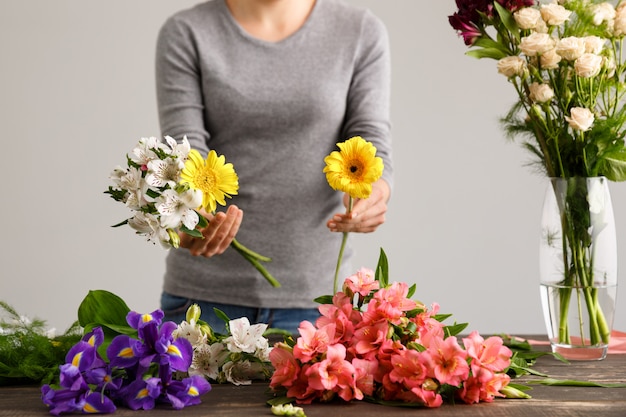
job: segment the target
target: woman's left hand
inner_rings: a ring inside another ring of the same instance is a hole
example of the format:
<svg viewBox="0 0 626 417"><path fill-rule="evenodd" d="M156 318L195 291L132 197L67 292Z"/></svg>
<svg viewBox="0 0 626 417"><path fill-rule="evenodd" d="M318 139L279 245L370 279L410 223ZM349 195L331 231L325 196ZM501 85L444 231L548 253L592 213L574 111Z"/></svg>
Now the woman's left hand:
<svg viewBox="0 0 626 417"><path fill-rule="evenodd" d="M385 180L380 179L372 184L372 192L367 199L354 199L352 209L350 213L339 213L334 215L332 219L327 222L327 226L331 232L354 232L367 233L374 232L381 225L385 222L385 215L387 211L387 205L390 195L390 188ZM344 205L348 208L349 200L349 194L344 195Z"/></svg>

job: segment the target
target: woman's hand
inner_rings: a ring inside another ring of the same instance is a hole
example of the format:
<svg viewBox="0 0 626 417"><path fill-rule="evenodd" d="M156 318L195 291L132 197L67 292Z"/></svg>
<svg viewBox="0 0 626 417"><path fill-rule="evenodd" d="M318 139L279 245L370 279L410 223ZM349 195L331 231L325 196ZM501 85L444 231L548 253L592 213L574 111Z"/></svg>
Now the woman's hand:
<svg viewBox="0 0 626 417"><path fill-rule="evenodd" d="M373 232L381 225L385 222L385 216L387 209L387 205L390 195L390 190L389 186L385 180L380 179L372 184L372 192L367 199L354 199L351 213L339 213L334 215L332 219L327 222L327 227L333 232L355 232L368 233ZM344 197L344 205L348 208L349 200L349 196L347 193Z"/></svg>
<svg viewBox="0 0 626 417"><path fill-rule="evenodd" d="M184 233L180 233L180 247L187 248L192 255L210 257L221 254L228 248L235 237L241 224L243 215L243 211L235 205L230 205L225 212L219 212L214 215L209 214L203 211L199 212L210 222L207 227L200 230L205 239L196 238Z"/></svg>

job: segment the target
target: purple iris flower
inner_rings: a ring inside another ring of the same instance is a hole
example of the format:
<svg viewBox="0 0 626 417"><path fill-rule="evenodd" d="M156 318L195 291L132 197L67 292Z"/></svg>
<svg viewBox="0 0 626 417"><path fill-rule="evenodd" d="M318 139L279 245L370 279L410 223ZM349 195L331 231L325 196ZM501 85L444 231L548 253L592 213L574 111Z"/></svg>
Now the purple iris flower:
<svg viewBox="0 0 626 417"><path fill-rule="evenodd" d="M107 356L109 359L111 367L124 368L128 368L136 365L141 357L142 351L143 350L141 342L126 335L117 335L112 341L107 350Z"/></svg>
<svg viewBox="0 0 626 417"><path fill-rule="evenodd" d="M174 409L181 409L186 406L195 405L201 402L200 397L211 390L211 385L202 375L195 375L180 381L172 381L166 388L166 395Z"/></svg>
<svg viewBox="0 0 626 417"><path fill-rule="evenodd" d="M81 411L84 413L94 414L95 413L102 413L102 414L115 412L116 408L112 400L98 392L91 392L84 398L84 402Z"/></svg>
<svg viewBox="0 0 626 417"><path fill-rule="evenodd" d="M142 379L138 379L132 382L127 386L123 388L123 397L128 407L134 410L142 409L147 410L153 409L157 400L161 395L162 387L160 378L155 377L144 380Z"/></svg>

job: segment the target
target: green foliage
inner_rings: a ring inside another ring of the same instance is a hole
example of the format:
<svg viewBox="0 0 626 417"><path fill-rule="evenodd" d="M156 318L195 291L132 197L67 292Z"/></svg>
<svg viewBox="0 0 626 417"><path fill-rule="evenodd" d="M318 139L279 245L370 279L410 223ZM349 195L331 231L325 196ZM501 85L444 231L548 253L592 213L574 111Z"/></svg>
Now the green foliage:
<svg viewBox="0 0 626 417"><path fill-rule="evenodd" d="M126 303L118 296L106 290L90 290L80 305L78 311L78 322L84 329L85 333L89 332L96 327L101 327L104 333L105 339L103 343L98 350L103 359L107 360L106 350L115 336L125 334L133 337L137 337L137 330L129 326L126 320L126 317L130 310Z"/></svg>
<svg viewBox="0 0 626 417"><path fill-rule="evenodd" d="M50 338L46 333L45 322L38 319L30 321L22 317L7 303L0 301L0 308L7 318L0 321L0 386L19 384L42 384L51 383L58 377L59 365L65 362L65 357L70 348L79 341L82 336L78 323L74 323L63 335Z"/></svg>

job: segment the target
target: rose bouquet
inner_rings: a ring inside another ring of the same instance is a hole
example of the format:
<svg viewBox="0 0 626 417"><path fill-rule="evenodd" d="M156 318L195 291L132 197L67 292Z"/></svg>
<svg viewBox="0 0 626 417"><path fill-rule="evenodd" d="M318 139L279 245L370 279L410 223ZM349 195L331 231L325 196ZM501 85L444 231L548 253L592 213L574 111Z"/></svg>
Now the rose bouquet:
<svg viewBox="0 0 626 417"><path fill-rule="evenodd" d="M185 136L180 143L166 135L165 143L154 137L140 139L138 144L127 157L127 168L116 167L110 177L115 185L108 188L106 192L116 201L122 202L133 212L133 216L114 226L128 225L150 242L158 242L165 248L178 248L180 240L179 233L186 233L197 238L204 238L200 229L208 225L208 221L199 211L200 207L213 215L218 205L226 205L225 199L237 194L238 190L238 177L231 163L226 163L224 157L211 150L204 160L197 150L191 148ZM279 287L280 283L265 269L261 262L269 262L271 259L252 251L234 239L230 245L255 267L273 287Z"/></svg>
<svg viewBox="0 0 626 417"><path fill-rule="evenodd" d="M345 401L364 399L385 404L411 404L420 406L437 407L448 401L457 399L470 404L507 396L526 396L519 389L510 385L510 377L506 372L511 363L512 352L504 343L502 338L496 336L485 339L476 332L472 332L459 343L456 335L465 328L465 324L444 325L443 321L450 315L441 315L437 304L429 308L411 298L416 286L410 288L404 283L389 283L386 258L382 250L377 273L364 268L345 280L342 291L333 295L319 298L321 316L315 323L301 322L298 340L288 339L275 345L269 355L275 370L269 384L280 397L271 401L275 403L295 401L302 404L339 398Z"/></svg>
<svg viewBox="0 0 626 417"><path fill-rule="evenodd" d="M607 201L600 201L589 180L597 177L614 181L626 181L625 111L624 104L626 63L623 54L626 31L626 3L620 0L615 7L611 2L595 0L563 0L550 2L533 0L456 0L458 11L449 17L449 22L470 49L466 55L497 60L497 71L505 77L515 89L518 100L501 120L508 136L522 138L524 147L536 158L537 166L550 178L560 217L559 231L545 229L543 246L556 254L558 297L559 322L553 342L568 345L575 339L571 334L580 329L583 345L607 346L610 333L610 324L600 304L597 286L609 284L612 266L605 269L595 259L598 236L607 223L601 219L613 216ZM568 319L570 300L578 318L570 326Z"/></svg>

